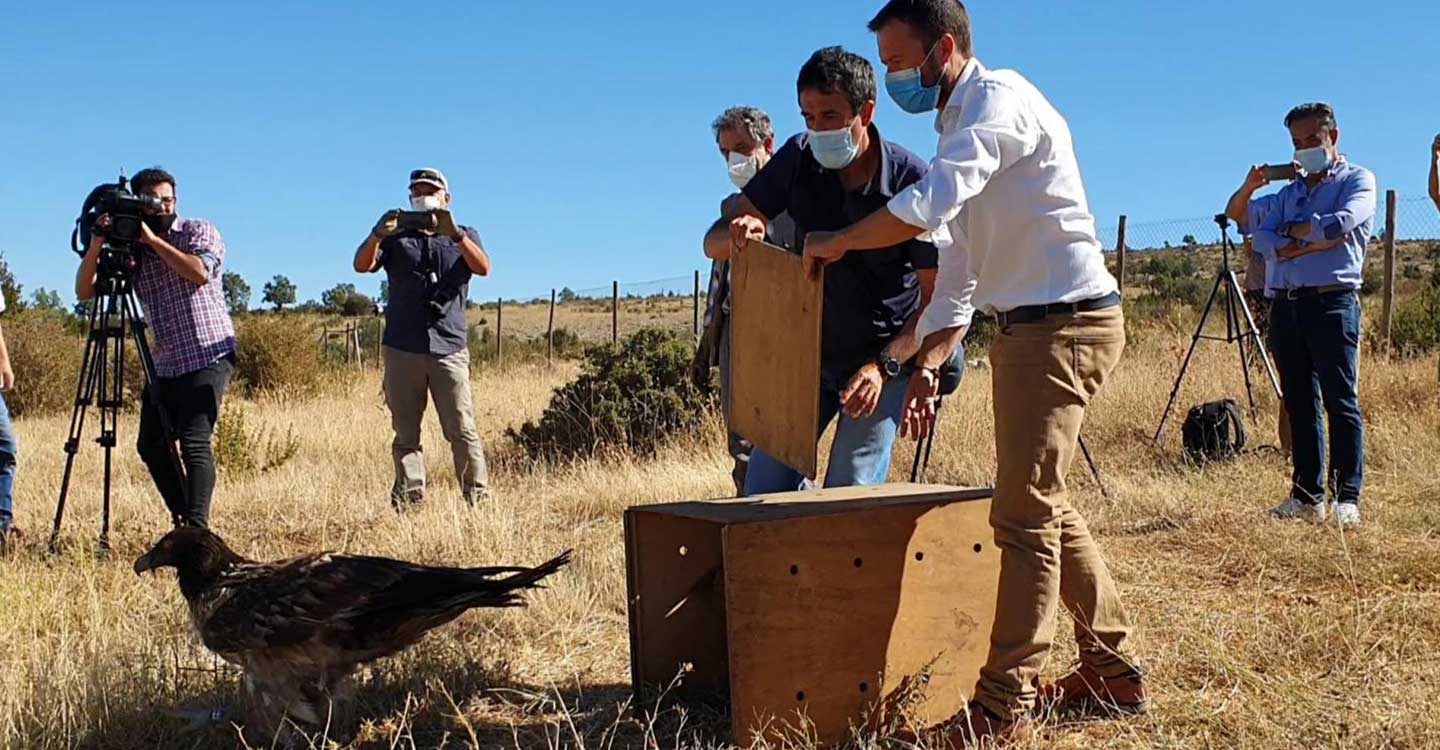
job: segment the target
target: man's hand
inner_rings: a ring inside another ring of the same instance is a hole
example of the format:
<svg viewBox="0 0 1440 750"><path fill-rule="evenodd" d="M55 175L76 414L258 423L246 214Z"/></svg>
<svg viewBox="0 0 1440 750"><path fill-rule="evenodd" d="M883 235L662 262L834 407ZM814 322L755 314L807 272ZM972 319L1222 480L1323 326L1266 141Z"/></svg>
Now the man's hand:
<svg viewBox="0 0 1440 750"><path fill-rule="evenodd" d="M1243 190L1253 193L1269 183L1263 165L1253 165L1250 169L1242 186Z"/></svg>
<svg viewBox="0 0 1440 750"><path fill-rule="evenodd" d="M148 224L142 221L140 224L140 232L139 241L152 248L156 248L161 239L158 235L155 234Z"/></svg>
<svg viewBox="0 0 1440 750"><path fill-rule="evenodd" d="M377 222L372 230L372 235L383 239L396 234L399 230L399 216L401 212L399 209L393 209L384 213Z"/></svg>
<svg viewBox="0 0 1440 750"><path fill-rule="evenodd" d="M1323 242L1304 245L1292 244L1277 250L1277 259L1282 260L1292 260L1310 254L1329 250L1344 244L1345 238L1341 237Z"/></svg>
<svg viewBox="0 0 1440 750"><path fill-rule="evenodd" d="M436 232L441 235L452 239L459 243L463 237L462 232L454 221L453 214L447 209L437 209L432 212L435 218Z"/></svg>
<svg viewBox="0 0 1440 750"><path fill-rule="evenodd" d="M918 440L925 439L933 430L936 414L936 402L940 385L938 371L925 369L920 369L915 372L910 381L905 398L905 405L900 426L900 435Z"/></svg>
<svg viewBox="0 0 1440 750"><path fill-rule="evenodd" d="M878 404L883 386L883 377L877 364L872 362L864 365L857 371L841 394L844 413L854 419L864 418L872 414Z"/></svg>
<svg viewBox="0 0 1440 750"><path fill-rule="evenodd" d="M730 223L730 234L733 251L737 253L743 251L745 245L752 240L763 241L765 237L765 223L755 216L743 215L733 219Z"/></svg>
<svg viewBox="0 0 1440 750"><path fill-rule="evenodd" d="M837 232L819 231L813 231L806 234L804 246L804 258L806 273L811 279L818 278L824 265L842 258L850 250L843 241L841 234Z"/></svg>
<svg viewBox="0 0 1440 750"><path fill-rule="evenodd" d="M0 391L7 392L11 391L15 384L15 375L11 365L8 361L0 362Z"/></svg>
<svg viewBox="0 0 1440 750"><path fill-rule="evenodd" d="M1312 228L1311 222L1307 221L1302 223L1293 224L1288 227L1285 234L1291 238L1297 240L1301 240L1311 232Z"/></svg>

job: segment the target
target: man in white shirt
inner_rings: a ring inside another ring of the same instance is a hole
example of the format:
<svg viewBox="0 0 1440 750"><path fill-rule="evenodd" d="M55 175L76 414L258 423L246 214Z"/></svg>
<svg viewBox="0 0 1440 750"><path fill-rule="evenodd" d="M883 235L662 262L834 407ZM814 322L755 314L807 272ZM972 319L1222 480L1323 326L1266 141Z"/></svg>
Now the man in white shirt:
<svg viewBox="0 0 1440 750"><path fill-rule="evenodd" d="M932 231L941 250L936 291L916 333L926 337L922 360L943 361L945 333L960 322L966 293L973 284L973 307L995 314L1002 329L991 349L998 472L990 518L1002 556L997 608L989 656L969 708L938 729L955 745L1028 735L1027 717L1038 700L1065 706L1107 707L1137 714L1148 709L1141 672L1129 649L1130 624L1117 589L1083 518L1067 500L1066 480L1086 408L1118 361L1125 343L1117 284L1105 267L1066 122L1033 85L1013 71L989 71L973 56L968 14L957 0L891 0L870 23L888 71L886 89L901 108L917 114L938 109L939 150L927 175L864 220L838 232L809 234L804 254L813 270L840 257ZM1038 693L1034 684L1052 643L1057 609L1062 602L1074 617L1081 667ZM906 426L923 425L935 384L917 376L909 391Z"/></svg>

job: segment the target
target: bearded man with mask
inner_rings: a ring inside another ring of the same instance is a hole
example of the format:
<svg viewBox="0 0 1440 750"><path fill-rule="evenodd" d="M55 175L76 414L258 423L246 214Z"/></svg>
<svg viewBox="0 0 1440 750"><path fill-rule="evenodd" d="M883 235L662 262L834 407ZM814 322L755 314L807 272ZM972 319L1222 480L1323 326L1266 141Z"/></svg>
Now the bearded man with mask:
<svg viewBox="0 0 1440 750"><path fill-rule="evenodd" d="M152 198L159 207L146 209L136 250L138 263L132 285L153 335L152 352L157 378L144 392L136 450L144 462L176 525L207 526L216 476L211 437L233 369L236 339L222 289L222 269L226 248L218 230L208 221L177 216L176 178L158 167L138 171L129 182L134 193ZM76 295L83 301L96 297L96 265L110 217L100 216L76 278ZM173 461L172 444L178 440L184 473ZM159 409L165 410L173 435L164 430Z"/></svg>
<svg viewBox="0 0 1440 750"><path fill-rule="evenodd" d="M1338 150L1339 131L1332 106L1316 102L1294 107L1285 118L1302 174L1275 194L1273 208L1253 235L1254 249L1272 266L1267 282L1274 292L1270 328L1271 349L1278 366L1291 427L1292 486L1287 498L1270 512L1274 517L1322 522L1327 516L1325 477L1333 475L1332 497L1337 524L1352 527L1360 522L1359 503L1363 480L1364 430L1358 399L1358 354L1361 325L1360 290L1365 249L1373 230L1377 206L1377 186L1372 172L1347 160ZM1328 469L1322 400L1330 437Z"/></svg>
<svg viewBox="0 0 1440 750"><path fill-rule="evenodd" d="M873 122L876 88L873 69L864 58L835 46L817 51L800 70L796 91L808 131L789 139L744 187L733 220L716 224L704 239L707 257L727 261L751 240L764 238L774 218L788 212L801 234L837 229L869 213L924 176L926 165L912 153L883 138ZM825 274L821 340L820 420L816 438L837 415L839 420L824 485L835 486L883 483L887 478L905 392L915 370L908 362L919 347L913 330L932 289L936 264L935 246L912 236L890 244L879 251L832 265ZM743 495L798 490L808 484L799 473L758 449L753 451Z"/></svg>
<svg viewBox="0 0 1440 750"><path fill-rule="evenodd" d="M711 369L719 366L722 413L727 425L728 449L733 461L732 476L737 494L742 493L752 445L728 427L731 419L729 296L730 265L728 260L714 259L711 266L703 331L692 367L692 374L699 383L709 383ZM726 110L713 121L712 128L719 152L726 161L728 177L737 189L743 189L775 153L773 128L768 114L756 107L736 106ZM766 240L780 247L798 248L794 223L784 212L768 224ZM722 201L720 223L727 224L739 207L742 194L735 191Z"/></svg>
<svg viewBox="0 0 1440 750"><path fill-rule="evenodd" d="M424 500L427 475L421 443L421 425L428 397L433 397L444 437L450 445L456 476L464 501L473 504L489 496L487 465L473 415L465 310L471 275L487 276L492 265L475 229L456 224L451 211L447 178L437 169L423 168L411 172L409 188L411 210L430 214L426 228L403 228L399 209L385 212L354 256L354 270L366 274L384 267L391 288L382 343L384 366L383 389L392 418L395 479L389 496L397 511Z"/></svg>

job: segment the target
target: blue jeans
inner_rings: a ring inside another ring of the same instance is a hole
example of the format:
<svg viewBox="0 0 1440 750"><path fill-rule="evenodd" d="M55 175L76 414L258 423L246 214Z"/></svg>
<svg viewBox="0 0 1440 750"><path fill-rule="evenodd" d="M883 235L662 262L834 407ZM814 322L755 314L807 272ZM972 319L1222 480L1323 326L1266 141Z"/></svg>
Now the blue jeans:
<svg viewBox="0 0 1440 750"><path fill-rule="evenodd" d="M8 408L2 395L0 395L0 531L8 530L13 524L13 488L17 462L17 443Z"/></svg>
<svg viewBox="0 0 1440 750"><path fill-rule="evenodd" d="M854 419L841 413L840 395L853 373L822 372L820 386L820 409L817 439L838 414L839 422L824 483L826 487L880 484L886 481L890 467L893 447L904 405L904 397L913 371L907 368L884 385L875 411L863 419ZM756 447L752 450L742 496L810 489L814 485L801 474Z"/></svg>
<svg viewBox="0 0 1440 750"><path fill-rule="evenodd" d="M1269 339L1283 385L1285 405L1290 417L1293 462L1292 497L1314 505L1325 500L1326 458L1326 438L1321 409L1329 422L1329 472L1334 482L1331 491L1335 502L1359 504L1363 480L1364 430L1358 399L1358 353L1360 336L1361 310L1356 292L1341 292L1291 300L1283 298L1283 291L1272 305Z"/></svg>

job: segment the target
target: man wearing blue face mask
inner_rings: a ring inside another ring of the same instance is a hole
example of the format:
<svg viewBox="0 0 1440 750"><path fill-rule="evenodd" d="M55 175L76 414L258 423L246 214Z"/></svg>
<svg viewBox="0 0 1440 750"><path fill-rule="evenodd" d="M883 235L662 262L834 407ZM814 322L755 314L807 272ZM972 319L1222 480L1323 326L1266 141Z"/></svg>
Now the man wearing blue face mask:
<svg viewBox="0 0 1440 750"><path fill-rule="evenodd" d="M884 205L891 197L923 177L926 165L915 155L882 137L873 123L876 88L873 70L866 59L835 46L817 51L801 69L796 90L808 132L790 138L745 185L733 219L715 224L704 239L707 257L727 261L751 239L762 239L774 219L788 212L799 234L840 228ZM821 345L821 418L816 438L838 414L839 422L825 479L825 486L874 484L886 481L905 394L914 370L908 363L919 347L913 331L932 288L937 258L933 244L909 237L862 257L833 265L826 272ZM743 495L794 490L806 484L799 473L758 449L752 454Z"/></svg>
<svg viewBox="0 0 1440 750"><path fill-rule="evenodd" d="M811 269L870 255L874 249L930 231L944 231L935 295L916 332L925 339L917 362L923 366L947 355L947 333L969 318L968 300L995 315L1001 328L990 350L997 470L990 519L1002 557L988 657L969 706L933 730L934 744L970 747L1024 738L1031 733L1028 717L1038 701L1068 708L1141 713L1149 708L1143 675L1131 648L1131 625L1116 584L1085 521L1069 499L1066 478L1087 408L1119 361L1126 339L1116 282L1105 266L1067 122L1035 86L1013 70L988 70L973 54L969 14L957 0L890 0L869 23L889 72L885 86L899 107L919 115L937 111L938 151L927 176L857 223L831 233L812 233L806 238L805 255ZM1073 617L1080 667L1041 691L1035 687L1054 638L1060 606ZM924 408L938 386L931 378L916 377L907 400L905 423L930 419Z"/></svg>
<svg viewBox="0 0 1440 750"><path fill-rule="evenodd" d="M1359 503L1363 480L1364 430L1358 399L1358 358L1361 312L1358 296L1365 250L1375 222L1377 192L1374 175L1338 153L1339 132L1333 109L1326 103L1308 103L1292 109L1285 119L1303 175L1275 194L1275 206L1253 236L1254 248L1273 266L1268 278L1275 297L1271 312L1270 341L1281 375L1286 407L1290 417L1293 467L1291 491L1285 501L1270 511L1275 517L1323 521L1327 514L1325 483L1327 474L1335 478L1332 490L1336 523L1345 527L1360 523ZM1322 404L1329 428L1328 473Z"/></svg>

